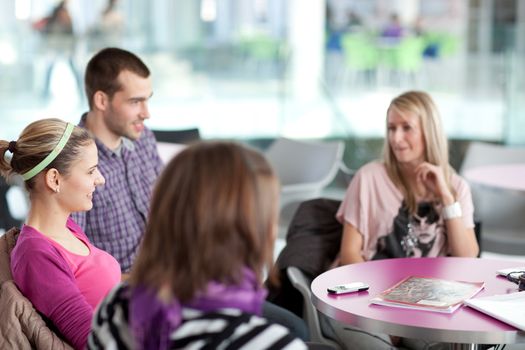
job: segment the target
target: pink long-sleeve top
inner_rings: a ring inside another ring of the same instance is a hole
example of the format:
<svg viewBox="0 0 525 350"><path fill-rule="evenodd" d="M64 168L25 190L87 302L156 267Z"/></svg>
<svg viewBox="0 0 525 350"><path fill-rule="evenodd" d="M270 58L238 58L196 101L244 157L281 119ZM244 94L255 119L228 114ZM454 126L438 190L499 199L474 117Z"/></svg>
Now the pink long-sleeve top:
<svg viewBox="0 0 525 350"><path fill-rule="evenodd" d="M30 226L24 225L11 256L11 269L15 283L24 295L30 300L37 310L47 317L57 328L67 341L76 349L84 349L86 342L94 310L110 290L120 281L121 275L119 264L112 256L92 245L80 228L72 219L68 219L66 227L89 248L89 254L85 256L74 254Z"/></svg>

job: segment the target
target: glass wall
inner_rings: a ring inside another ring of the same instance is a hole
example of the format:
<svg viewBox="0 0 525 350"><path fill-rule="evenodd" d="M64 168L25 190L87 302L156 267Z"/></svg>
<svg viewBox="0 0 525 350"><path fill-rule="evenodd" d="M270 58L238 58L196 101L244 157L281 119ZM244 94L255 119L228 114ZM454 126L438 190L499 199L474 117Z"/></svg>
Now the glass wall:
<svg viewBox="0 0 525 350"><path fill-rule="evenodd" d="M71 20L69 27L51 29L48 18L61 2L52 0L3 0L0 5L0 138L15 138L25 124L34 119L53 116L76 122L87 107L82 88L82 73L89 56L104 46L118 46L134 51L142 57L152 70L154 86L149 127L162 129L198 127L205 138L272 138L280 135L303 138L379 138L383 136L385 111L391 98L407 89L422 89L431 93L439 105L449 137L457 139L476 139L517 144L525 143L524 113L525 57L525 8L523 1L467 0L312 0L308 1L286 0L68 0L65 5Z"/></svg>

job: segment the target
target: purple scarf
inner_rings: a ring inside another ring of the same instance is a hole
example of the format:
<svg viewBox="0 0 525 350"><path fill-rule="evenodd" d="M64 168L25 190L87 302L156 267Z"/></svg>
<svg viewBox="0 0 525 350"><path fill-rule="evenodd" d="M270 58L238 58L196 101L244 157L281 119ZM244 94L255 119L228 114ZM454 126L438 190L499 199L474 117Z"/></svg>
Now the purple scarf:
<svg viewBox="0 0 525 350"><path fill-rule="evenodd" d="M130 326L138 348L145 350L155 349L164 350L169 348L169 335L180 326L182 319L182 307L184 306L196 309L204 312L208 312L223 308L234 308L242 311L260 316L262 311L262 304L266 295L266 290L260 287L257 283L254 272L247 268L243 268L241 282L237 285L227 285L214 282L209 282L205 291L197 295L191 302L181 305L176 299L167 304L158 299L155 291L142 286L135 287L131 291L130 304L129 308Z"/></svg>

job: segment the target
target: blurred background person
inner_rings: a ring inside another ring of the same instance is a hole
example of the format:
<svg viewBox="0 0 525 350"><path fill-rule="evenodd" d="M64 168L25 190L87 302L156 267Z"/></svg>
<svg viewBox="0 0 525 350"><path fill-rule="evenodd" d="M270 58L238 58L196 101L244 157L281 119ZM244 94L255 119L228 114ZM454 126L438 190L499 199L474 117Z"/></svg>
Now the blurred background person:
<svg viewBox="0 0 525 350"><path fill-rule="evenodd" d="M388 23L384 26L381 32L381 36L387 38L395 38L399 39L400 38L404 35L404 31L400 21L399 15L396 13L392 13L389 18L389 19Z"/></svg>
<svg viewBox="0 0 525 350"><path fill-rule="evenodd" d="M79 96L82 96L82 83L75 59L76 43L76 37L74 34L72 17L68 8L68 0L62 0L55 5L50 14L37 22L33 26L34 29L41 33L42 45L46 61L45 77L42 95L44 99L49 99L51 92L52 76L57 63L62 60L68 64L74 77Z"/></svg>
<svg viewBox="0 0 525 350"><path fill-rule="evenodd" d="M96 51L105 47L117 47L122 45L125 23L124 15L120 10L118 4L118 0L108 0L105 7L101 13L98 21L93 26L91 30L91 49Z"/></svg>

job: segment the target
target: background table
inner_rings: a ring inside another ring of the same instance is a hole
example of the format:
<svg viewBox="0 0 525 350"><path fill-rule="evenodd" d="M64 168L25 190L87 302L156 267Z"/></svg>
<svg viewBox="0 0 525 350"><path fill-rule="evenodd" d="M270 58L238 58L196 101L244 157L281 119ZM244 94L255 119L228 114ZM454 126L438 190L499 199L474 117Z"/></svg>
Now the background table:
<svg viewBox="0 0 525 350"><path fill-rule="evenodd" d="M487 165L474 167L465 171L464 175L467 180L471 182L487 186L495 187L504 189L525 191L525 164L500 164L496 165Z"/></svg>
<svg viewBox="0 0 525 350"><path fill-rule="evenodd" d="M525 249L525 164L521 163L514 164L496 164L477 166L464 170L464 175L471 185L471 189L474 202L476 219L481 221L482 233L482 244L483 250L505 254L524 255Z"/></svg>
<svg viewBox="0 0 525 350"><path fill-rule="evenodd" d="M447 343L496 344L525 342L525 333L480 312L465 306L450 314L427 311L411 310L370 304L370 299L408 276L432 277L462 281L485 282L485 288L476 296L484 296L508 293L517 291L517 285L496 274L496 270L521 266L520 262L471 258L448 258L408 258L379 260L339 267L321 274L312 283L312 300L317 309L328 316L341 322L356 326L367 331ZM327 287L351 282L360 281L370 284L370 291L333 296L327 293Z"/></svg>

